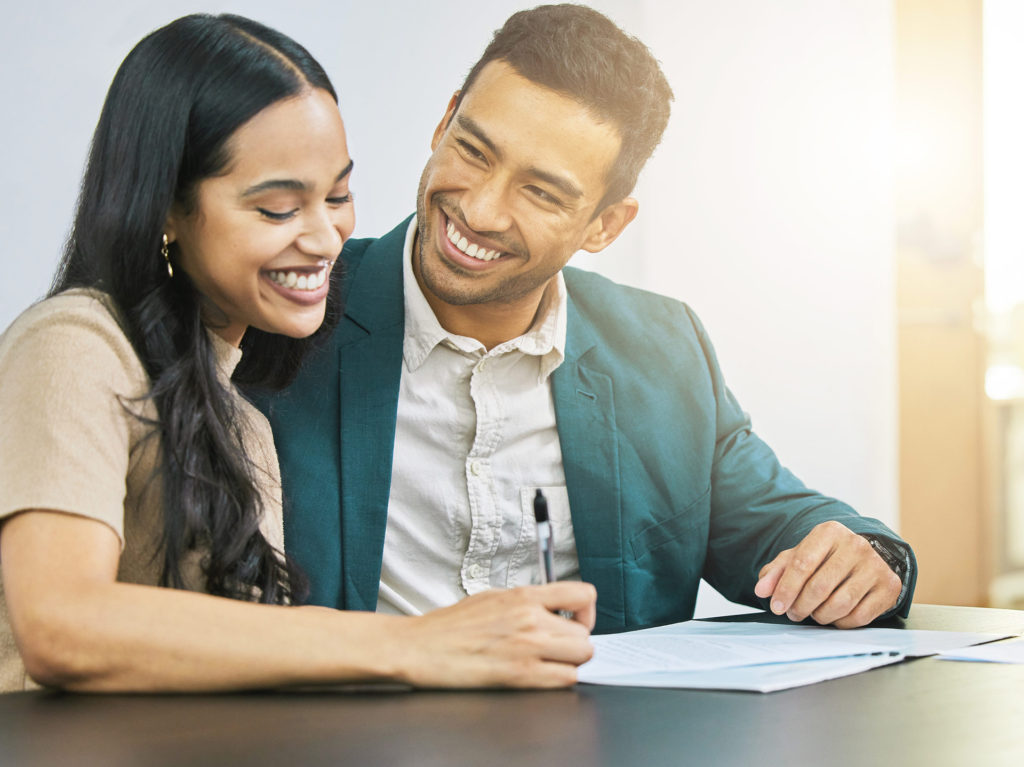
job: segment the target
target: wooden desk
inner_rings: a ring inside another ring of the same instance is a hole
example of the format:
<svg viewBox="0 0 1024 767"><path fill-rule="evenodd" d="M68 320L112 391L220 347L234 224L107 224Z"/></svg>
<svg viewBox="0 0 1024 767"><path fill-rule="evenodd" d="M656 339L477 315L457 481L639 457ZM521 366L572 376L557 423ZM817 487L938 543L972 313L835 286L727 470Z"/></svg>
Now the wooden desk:
<svg viewBox="0 0 1024 767"><path fill-rule="evenodd" d="M359 765L450 767L461 765L595 765L649 767L664 765L890 765L896 767L1024 764L1024 666L958 663L926 659L915 660L820 684L770 694L580 686L571 690L548 692L373 692L259 693L224 695L97 696L38 692L0 695L0 763L12 766L66 765L75 767L145 765L153 767ZM1024 632L1024 612L916 605L905 627L945 630Z"/></svg>

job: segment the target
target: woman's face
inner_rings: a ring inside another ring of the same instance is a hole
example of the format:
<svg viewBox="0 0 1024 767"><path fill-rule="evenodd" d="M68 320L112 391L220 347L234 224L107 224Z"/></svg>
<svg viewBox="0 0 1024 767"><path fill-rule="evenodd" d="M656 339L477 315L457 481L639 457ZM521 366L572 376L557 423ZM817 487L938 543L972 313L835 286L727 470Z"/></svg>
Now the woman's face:
<svg viewBox="0 0 1024 767"><path fill-rule="evenodd" d="M174 267L184 269L209 304L203 313L209 327L236 346L249 326L297 338L311 335L323 321L330 271L354 225L354 211L349 190L350 161L344 128L337 106L326 90L314 89L295 97L276 102L254 116L234 133L227 146L231 158L223 174L203 180L198 186L192 211L173 210L167 220L167 238L179 246Z"/></svg>

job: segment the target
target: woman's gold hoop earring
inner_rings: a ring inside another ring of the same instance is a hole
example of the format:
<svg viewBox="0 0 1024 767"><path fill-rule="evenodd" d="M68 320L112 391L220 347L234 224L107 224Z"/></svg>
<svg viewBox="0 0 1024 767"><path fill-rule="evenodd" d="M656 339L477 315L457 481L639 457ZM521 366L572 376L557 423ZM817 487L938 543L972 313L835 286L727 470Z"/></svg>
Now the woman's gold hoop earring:
<svg viewBox="0 0 1024 767"><path fill-rule="evenodd" d="M169 247L169 241L165 232L162 237L161 254L165 261L169 277L173 279L173 268L170 261L168 245Z"/></svg>

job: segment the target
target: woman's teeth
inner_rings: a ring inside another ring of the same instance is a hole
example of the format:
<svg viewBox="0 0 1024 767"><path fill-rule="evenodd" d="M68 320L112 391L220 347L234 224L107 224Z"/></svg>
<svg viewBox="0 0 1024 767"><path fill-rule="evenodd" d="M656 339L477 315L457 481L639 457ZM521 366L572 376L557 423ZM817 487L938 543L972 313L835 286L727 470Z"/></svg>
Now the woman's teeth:
<svg viewBox="0 0 1024 767"><path fill-rule="evenodd" d="M270 271L267 273L270 279L283 287L296 290L314 291L323 285L328 275L328 269L324 268L317 272L312 274L301 274L291 271Z"/></svg>
<svg viewBox="0 0 1024 767"><path fill-rule="evenodd" d="M462 252L469 256L479 260L488 261L498 258L502 252L495 250L488 250L481 247L474 243L469 243L468 239L460 233L449 220L447 227L447 236L450 242Z"/></svg>

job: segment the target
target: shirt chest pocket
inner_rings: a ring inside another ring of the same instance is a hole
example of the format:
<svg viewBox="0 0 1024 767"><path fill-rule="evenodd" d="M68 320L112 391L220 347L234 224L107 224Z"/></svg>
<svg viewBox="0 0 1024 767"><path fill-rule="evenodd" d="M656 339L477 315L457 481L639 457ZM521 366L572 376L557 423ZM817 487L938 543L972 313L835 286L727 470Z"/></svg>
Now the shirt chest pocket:
<svg viewBox="0 0 1024 767"><path fill-rule="evenodd" d="M533 486L520 488L520 509L522 522L519 539L508 578L510 587L542 582L534 510L534 500L537 489L541 490L547 503L553 546L555 576L557 580L579 580L579 567L573 525L570 511L567 488L563 486Z"/></svg>

